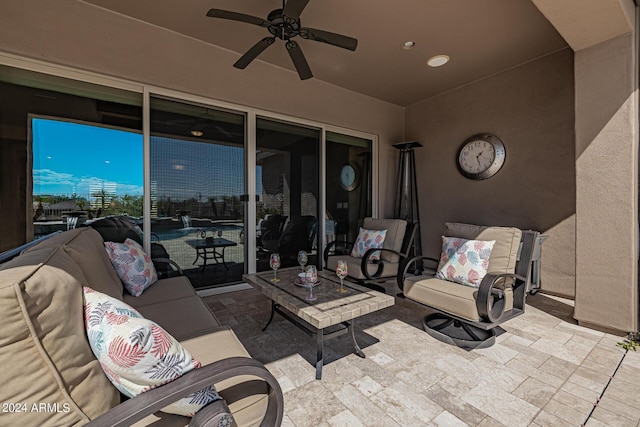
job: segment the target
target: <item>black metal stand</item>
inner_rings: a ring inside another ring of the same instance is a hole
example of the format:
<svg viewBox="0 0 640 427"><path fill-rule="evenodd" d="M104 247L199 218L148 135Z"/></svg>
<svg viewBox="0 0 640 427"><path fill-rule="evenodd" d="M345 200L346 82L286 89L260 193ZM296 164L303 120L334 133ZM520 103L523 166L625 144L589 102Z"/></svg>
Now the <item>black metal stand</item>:
<svg viewBox="0 0 640 427"><path fill-rule="evenodd" d="M415 238L413 241L413 247L409 251L410 256L415 256L422 255L419 225L419 211L417 187L417 183L414 148L422 147L422 144L416 141L412 141L393 144L394 147L400 150L398 166L398 172L396 184L396 195L394 209L394 218L403 219L411 223L415 224Z"/></svg>

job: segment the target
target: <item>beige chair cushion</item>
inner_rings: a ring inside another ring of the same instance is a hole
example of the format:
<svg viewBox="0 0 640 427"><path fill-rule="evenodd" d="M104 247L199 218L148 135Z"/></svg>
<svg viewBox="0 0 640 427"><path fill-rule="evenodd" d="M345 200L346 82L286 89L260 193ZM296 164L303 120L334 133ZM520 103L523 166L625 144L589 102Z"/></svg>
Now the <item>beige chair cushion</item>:
<svg viewBox="0 0 640 427"><path fill-rule="evenodd" d="M105 249L103 240L99 233L90 227L83 227L55 235L37 244L24 252L36 250L40 248L63 246L65 250L77 264L82 271L87 280L86 285L98 291L118 299L123 300L123 286L109 259Z"/></svg>
<svg viewBox="0 0 640 427"><path fill-rule="evenodd" d="M387 230L387 232L383 246L383 248L399 251L401 250L403 241L405 235L407 224L406 220L396 219L382 219L366 217L364 221L362 228L372 230ZM398 263L401 258L397 255L382 251L381 254L381 259L385 261Z"/></svg>
<svg viewBox="0 0 640 427"><path fill-rule="evenodd" d="M477 288L426 276L416 276L414 277L407 277L404 282L403 294L408 298L434 308L474 322L481 320L476 306ZM505 292L505 304L507 310L513 306L513 294L511 288L507 288Z"/></svg>
<svg viewBox="0 0 640 427"><path fill-rule="evenodd" d="M225 400L238 426L258 426L265 414L268 402L267 395L268 390L266 383L257 377L249 376L237 377L215 384L217 390ZM231 330L226 327L222 327L201 336L181 341L181 343L203 366L230 357L250 357L246 350ZM174 427L188 426L189 418L160 413L156 413L134 424L135 427L158 425ZM251 387L247 397L242 397L245 387Z"/></svg>
<svg viewBox="0 0 640 427"><path fill-rule="evenodd" d="M0 336L0 397L0 402L23 402L30 406L35 403L57 404L61 411L30 412L27 416L23 413L4 413L1 417L2 425L82 425L118 404L120 400L120 394L110 383L92 352L84 331L82 294L81 283L85 283L86 279L77 264L62 248L41 247L27 252L0 266L0 310L3 320Z"/></svg>
<svg viewBox="0 0 640 427"><path fill-rule="evenodd" d="M366 277L362 274L361 266L362 258L357 258L346 255L335 256L329 256L327 260L327 264L326 268L332 271L336 270L338 260L343 260L347 261L348 267L348 276L359 280L366 280ZM384 261L384 269L382 273L381 278L395 277L398 274L399 262L388 262ZM369 275L373 275L377 270L379 264L369 263L367 267Z"/></svg>
<svg viewBox="0 0 640 427"><path fill-rule="evenodd" d="M496 242L491 253L488 270L489 273L514 273L516 265L519 246L522 234L520 229L512 227L498 227L494 226L490 227L458 223L445 223L444 235L448 237L459 237L465 239L471 239L487 241L495 240Z"/></svg>

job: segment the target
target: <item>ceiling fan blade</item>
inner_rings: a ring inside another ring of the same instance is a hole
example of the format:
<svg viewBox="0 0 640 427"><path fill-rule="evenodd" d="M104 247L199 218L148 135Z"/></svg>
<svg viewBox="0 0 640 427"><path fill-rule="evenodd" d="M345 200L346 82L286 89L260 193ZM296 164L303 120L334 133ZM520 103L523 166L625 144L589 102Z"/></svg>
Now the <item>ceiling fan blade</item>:
<svg viewBox="0 0 640 427"><path fill-rule="evenodd" d="M299 45L294 41L289 40L286 44L287 49L294 65L298 73L301 80L305 80L314 77L312 73L304 55Z"/></svg>
<svg viewBox="0 0 640 427"><path fill-rule="evenodd" d="M237 61L232 65L236 68L243 69L247 67L257 56L261 54L264 50L275 42L275 37L265 37L253 46Z"/></svg>
<svg viewBox="0 0 640 427"><path fill-rule="evenodd" d="M297 20L307 5L310 0L289 0L285 5L283 12L284 15L295 20Z"/></svg>
<svg viewBox="0 0 640 427"><path fill-rule="evenodd" d="M207 12L207 16L210 17L230 20L242 22L264 27L268 27L272 24L270 22L260 18L240 13L229 11L217 9L211 9Z"/></svg>
<svg viewBox="0 0 640 427"><path fill-rule="evenodd" d="M301 29L300 34L301 37L307 39L322 42L353 51L357 49L358 40L354 38L322 30L307 27Z"/></svg>
<svg viewBox="0 0 640 427"><path fill-rule="evenodd" d="M274 37L265 37L257 43L252 46L246 53L239 58L233 66L242 70L243 70L255 59L267 48L273 44L277 39Z"/></svg>

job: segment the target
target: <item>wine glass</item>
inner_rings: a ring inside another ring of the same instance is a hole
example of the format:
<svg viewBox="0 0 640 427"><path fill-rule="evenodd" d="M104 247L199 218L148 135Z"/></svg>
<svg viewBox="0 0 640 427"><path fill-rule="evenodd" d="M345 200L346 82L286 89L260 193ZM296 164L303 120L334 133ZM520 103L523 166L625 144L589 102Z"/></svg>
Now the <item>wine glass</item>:
<svg viewBox="0 0 640 427"><path fill-rule="evenodd" d="M223 233L223 232L220 228L217 232L217 236L220 238L222 237Z"/></svg>
<svg viewBox="0 0 640 427"><path fill-rule="evenodd" d="M307 264L308 260L307 252L303 250L302 250L300 251L299 251L297 256L297 260L301 267L302 272L306 271L305 270L305 265Z"/></svg>
<svg viewBox="0 0 640 427"><path fill-rule="evenodd" d="M307 267L305 274L305 281L308 286L310 290L310 294L304 300L310 301L314 301L318 298L313 294L313 288L318 282L318 278L317 269L315 265L311 265Z"/></svg>
<svg viewBox="0 0 640 427"><path fill-rule="evenodd" d="M269 264L272 269L274 270L274 276L270 281L274 283L276 283L280 281L281 280L277 278L277 270L280 266L280 255L277 253L272 253L270 256L270 260Z"/></svg>
<svg viewBox="0 0 640 427"><path fill-rule="evenodd" d="M347 291L344 287L343 282L344 278L348 275L348 265L346 261L344 260L338 260L336 268L336 273L337 275L340 279L340 288L337 289L338 292L343 293L347 292Z"/></svg>

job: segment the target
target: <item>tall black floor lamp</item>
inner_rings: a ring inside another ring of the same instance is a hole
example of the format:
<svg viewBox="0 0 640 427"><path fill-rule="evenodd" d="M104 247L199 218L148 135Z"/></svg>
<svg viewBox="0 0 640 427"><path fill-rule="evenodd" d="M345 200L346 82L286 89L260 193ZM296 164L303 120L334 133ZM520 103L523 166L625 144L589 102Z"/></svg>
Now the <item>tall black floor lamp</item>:
<svg viewBox="0 0 640 427"><path fill-rule="evenodd" d="M400 150L396 188L396 195L394 209L394 217L400 219L406 220L410 223L415 224L415 237L413 241L412 255L421 255L421 243L419 225L419 212L416 171L414 148L422 147L422 144L416 141L411 141L393 144L394 147Z"/></svg>

